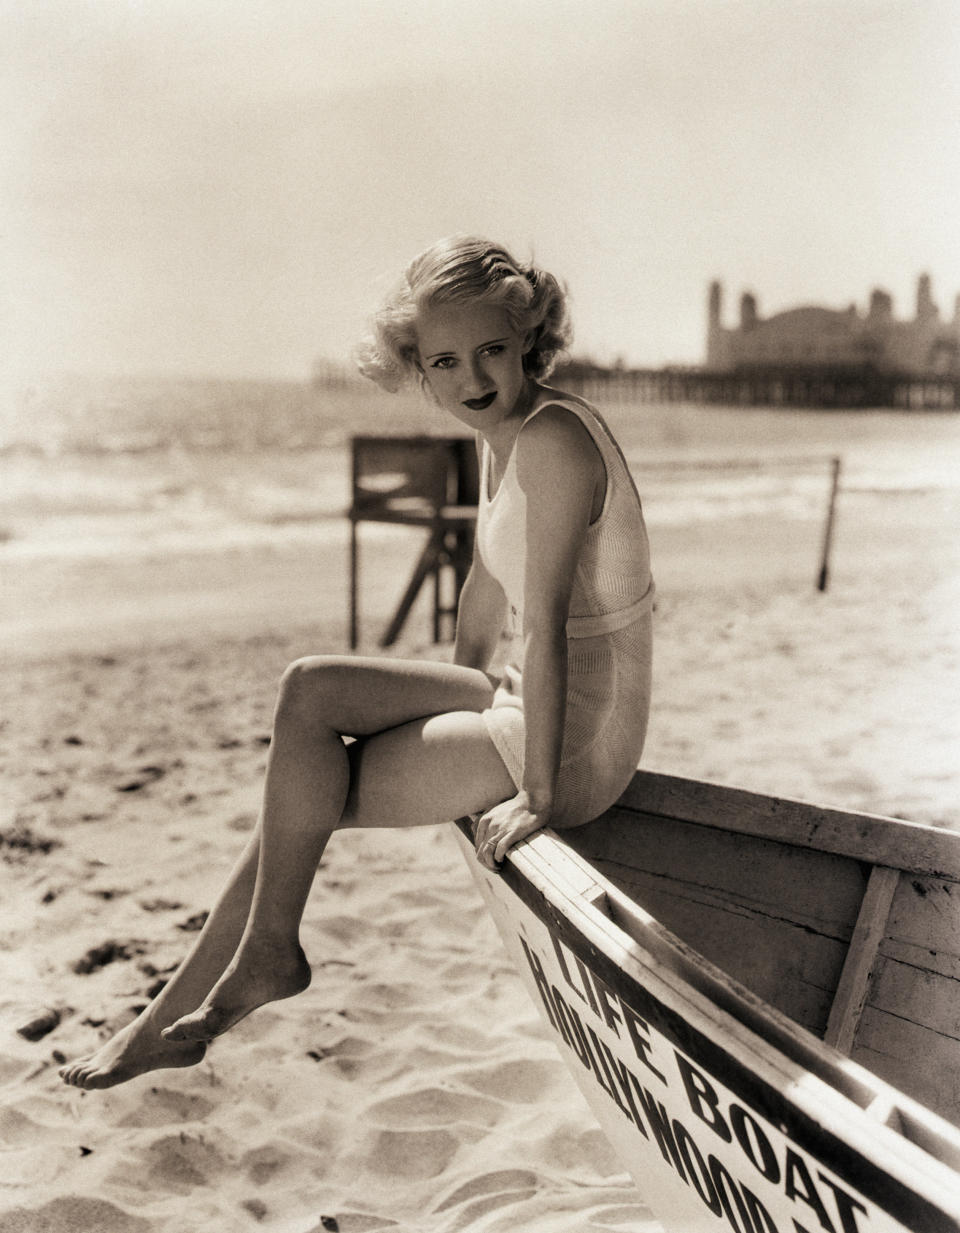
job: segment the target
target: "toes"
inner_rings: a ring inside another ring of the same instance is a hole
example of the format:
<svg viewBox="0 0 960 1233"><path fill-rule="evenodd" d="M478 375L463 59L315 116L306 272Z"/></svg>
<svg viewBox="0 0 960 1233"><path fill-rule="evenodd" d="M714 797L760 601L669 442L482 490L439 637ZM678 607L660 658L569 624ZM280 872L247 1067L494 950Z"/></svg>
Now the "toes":
<svg viewBox="0 0 960 1233"><path fill-rule="evenodd" d="M97 1077L102 1073L100 1068L85 1059L62 1068L58 1073L65 1084L84 1090L88 1090L104 1084L97 1082Z"/></svg>
<svg viewBox="0 0 960 1233"><path fill-rule="evenodd" d="M67 1063L59 1068L58 1073L61 1078L65 1083L69 1084L73 1083L78 1072L87 1064L89 1059L87 1057L78 1059L71 1063Z"/></svg>

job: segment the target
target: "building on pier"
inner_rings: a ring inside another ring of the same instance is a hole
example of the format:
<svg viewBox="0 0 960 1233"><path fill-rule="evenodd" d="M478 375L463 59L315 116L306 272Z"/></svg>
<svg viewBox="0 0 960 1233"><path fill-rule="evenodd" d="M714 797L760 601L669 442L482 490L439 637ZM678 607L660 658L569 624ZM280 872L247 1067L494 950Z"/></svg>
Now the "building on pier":
<svg viewBox="0 0 960 1233"><path fill-rule="evenodd" d="M944 320L932 296L930 277L925 273L918 278L915 317L911 320L898 320L894 315L892 297L882 289L873 290L867 311L862 314L854 303L842 311L815 306L800 306L763 318L759 314L756 296L748 292L741 297L739 326L730 328L723 325L723 290L720 282L713 282L709 288L706 368L715 373L788 367L843 369L868 369L878 373L894 373L917 376L960 377L960 294L955 299L952 319Z"/></svg>

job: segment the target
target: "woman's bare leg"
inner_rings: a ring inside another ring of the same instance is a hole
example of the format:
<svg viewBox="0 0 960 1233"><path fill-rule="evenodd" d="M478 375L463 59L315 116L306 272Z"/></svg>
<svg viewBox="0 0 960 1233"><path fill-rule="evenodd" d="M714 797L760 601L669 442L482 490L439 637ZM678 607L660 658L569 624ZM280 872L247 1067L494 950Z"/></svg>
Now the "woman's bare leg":
<svg viewBox="0 0 960 1233"><path fill-rule="evenodd" d="M258 870L249 919L232 962L199 1008L162 1032L166 1041L207 1041L229 1029L252 1010L266 1002L296 995L309 985L310 969L299 942L300 921L320 857L331 834L341 824L355 773L362 775L369 756L350 759L341 735L357 736L365 746L408 721L411 711L419 716L433 712L469 715L476 770L451 763L449 771L457 786L451 802L461 814L501 799L513 786L476 713L490 700L491 686L484 674L449 666L321 658L298 661L286 675L278 704L264 802ZM435 776L424 763L425 745L412 738L407 751L419 793L418 807L394 813L392 825L406 826L448 819L455 815L430 813L431 801L423 800L425 783L433 789ZM492 784L497 795L486 799Z"/></svg>
<svg viewBox="0 0 960 1233"><path fill-rule="evenodd" d="M245 926L255 883L260 841L259 825L236 864L225 887L189 953L161 992L138 1017L92 1053L62 1067L59 1073L66 1083L89 1089L110 1087L154 1069L188 1066L198 1063L207 1051L201 1042L179 1043L162 1039L161 1031L198 1004L223 972L235 952Z"/></svg>
<svg viewBox="0 0 960 1233"><path fill-rule="evenodd" d="M92 1054L62 1068L64 1081L86 1088L108 1087L155 1068L192 1065L206 1053L203 1039L174 1040L160 1033L200 1004L229 966L247 927L261 859L261 835L265 819L280 817L279 851L266 854L266 878L281 881L281 895L292 852L299 861L296 828L283 815L291 801L296 813L302 803L298 793L285 791L282 774L299 779L296 750L299 709L306 707L305 728L312 732L317 722L314 706L329 710L335 700L343 730L358 737L445 709L477 711L489 702L491 688L483 674L439 664L353 658L301 660L287 671L281 691L260 822L193 947L168 984L142 1015ZM337 810L324 808L328 789L322 769L325 749L333 762L334 800L344 757L344 744L321 740L319 749L308 736L302 754L316 795L305 815L306 847L318 854L307 875L303 867L293 893L300 912L330 828L322 825L324 815ZM276 993L261 989L262 1001L298 991L309 977L297 940L287 954L295 957ZM292 932L297 909L282 903L276 917ZM273 906L261 892L259 912L273 929ZM483 806L457 806L440 821ZM359 765L362 742L351 746L352 762ZM410 824L432 820L426 807ZM320 819L319 835L308 834ZM421 791L425 780L421 772L417 783ZM281 774L280 792L273 791Z"/></svg>

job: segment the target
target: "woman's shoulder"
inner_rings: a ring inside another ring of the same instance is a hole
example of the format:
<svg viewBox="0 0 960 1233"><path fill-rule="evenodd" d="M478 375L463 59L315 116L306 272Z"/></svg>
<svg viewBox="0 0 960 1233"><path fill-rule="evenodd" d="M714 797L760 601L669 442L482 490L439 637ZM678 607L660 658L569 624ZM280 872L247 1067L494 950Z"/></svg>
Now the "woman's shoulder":
<svg viewBox="0 0 960 1233"><path fill-rule="evenodd" d="M525 419L518 436L516 452L518 467L532 475L551 476L554 482L562 482L573 472L599 472L603 462L594 435L590 428L589 413L578 401L568 400L566 396L550 391L541 398Z"/></svg>
<svg viewBox="0 0 960 1233"><path fill-rule="evenodd" d="M543 386L538 389L530 409L525 416L524 425L546 417L555 421L565 418L590 422L600 419L598 413L594 407L582 398L559 389Z"/></svg>
<svg viewBox="0 0 960 1233"><path fill-rule="evenodd" d="M578 446L582 450L592 440L595 445L598 432L603 430L603 423L595 409L582 399L562 391L545 388L539 394L535 404L527 414L521 427L520 437L528 442L544 438L560 441L565 440L572 446Z"/></svg>
<svg viewBox="0 0 960 1233"><path fill-rule="evenodd" d="M598 411L588 401L578 395L551 386L541 386L537 394L534 406L530 414L535 415L547 408L554 407L561 407L566 408L576 414L585 414L594 418L598 418Z"/></svg>
<svg viewBox="0 0 960 1233"><path fill-rule="evenodd" d="M584 438L585 420L591 415L586 406L558 393L554 396L552 392L537 399L536 405L526 414L518 438L526 442L544 438L565 438L574 441Z"/></svg>

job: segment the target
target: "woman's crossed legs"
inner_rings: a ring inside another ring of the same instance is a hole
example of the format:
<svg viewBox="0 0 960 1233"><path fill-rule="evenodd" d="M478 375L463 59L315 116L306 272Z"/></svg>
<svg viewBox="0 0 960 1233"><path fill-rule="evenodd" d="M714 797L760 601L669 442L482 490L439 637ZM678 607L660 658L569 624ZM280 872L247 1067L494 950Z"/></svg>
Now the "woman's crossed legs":
<svg viewBox="0 0 960 1233"><path fill-rule="evenodd" d="M439 823L486 809L514 794L515 787L478 714L492 699L493 686L484 672L441 663L346 657L312 657L295 662L285 673L279 692L260 820L195 944L166 987L138 1018L89 1056L61 1068L65 1082L84 1088L108 1087L156 1068L191 1065L202 1059L208 1042L265 1002L295 995L309 985L310 969L299 943L299 925L316 868L331 832L346 827L407 827Z"/></svg>

